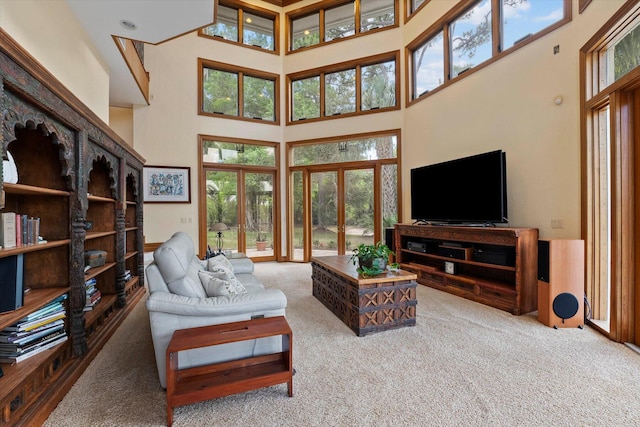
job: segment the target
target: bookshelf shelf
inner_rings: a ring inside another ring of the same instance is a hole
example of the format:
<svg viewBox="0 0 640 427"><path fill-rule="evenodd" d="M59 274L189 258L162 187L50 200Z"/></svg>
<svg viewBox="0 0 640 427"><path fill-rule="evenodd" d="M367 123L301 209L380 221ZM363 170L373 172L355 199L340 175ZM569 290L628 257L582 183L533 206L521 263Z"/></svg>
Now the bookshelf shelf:
<svg viewBox="0 0 640 427"><path fill-rule="evenodd" d="M4 183L3 187L6 193L11 194L29 195L38 196L46 195L49 196L57 196L66 197L70 196L70 192L28 185Z"/></svg>
<svg viewBox="0 0 640 427"><path fill-rule="evenodd" d="M98 276L106 271L115 267L116 263L114 262L110 262L112 263L106 263L102 266L96 267L90 269L85 273L84 280L86 281L90 279Z"/></svg>
<svg viewBox="0 0 640 427"><path fill-rule="evenodd" d="M56 241L38 244L20 246L20 247L0 249L0 258L13 255L44 250L69 245L71 241L70 239Z"/></svg>
<svg viewBox="0 0 640 427"><path fill-rule="evenodd" d="M115 199L104 197L90 195L89 194L87 198L89 202L96 203L115 203L116 201Z"/></svg>
<svg viewBox="0 0 640 427"><path fill-rule="evenodd" d="M88 240L95 239L108 236L114 236L116 233L115 229L110 231L94 232L87 232L86 234L86 238L84 239Z"/></svg>

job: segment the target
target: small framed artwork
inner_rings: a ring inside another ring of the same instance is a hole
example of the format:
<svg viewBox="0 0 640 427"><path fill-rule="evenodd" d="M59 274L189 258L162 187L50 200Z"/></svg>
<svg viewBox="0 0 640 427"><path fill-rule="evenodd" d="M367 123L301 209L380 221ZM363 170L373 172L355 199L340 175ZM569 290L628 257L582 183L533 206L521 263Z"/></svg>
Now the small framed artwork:
<svg viewBox="0 0 640 427"><path fill-rule="evenodd" d="M143 201L146 203L191 203L190 188L190 167L152 166L145 166L143 169L143 184L144 188Z"/></svg>

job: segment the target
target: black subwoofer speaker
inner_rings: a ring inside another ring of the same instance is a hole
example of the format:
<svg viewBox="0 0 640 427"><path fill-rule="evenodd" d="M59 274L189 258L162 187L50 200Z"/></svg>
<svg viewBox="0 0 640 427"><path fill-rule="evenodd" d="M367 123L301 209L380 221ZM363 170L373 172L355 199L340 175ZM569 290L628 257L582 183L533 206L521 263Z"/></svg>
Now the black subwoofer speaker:
<svg viewBox="0 0 640 427"><path fill-rule="evenodd" d="M395 228L385 228L385 243L391 250L395 252Z"/></svg>
<svg viewBox="0 0 640 427"><path fill-rule="evenodd" d="M580 240L556 239L558 240L539 240L538 245L538 320L545 325L556 328L577 327L582 327L584 323L584 241Z"/></svg>

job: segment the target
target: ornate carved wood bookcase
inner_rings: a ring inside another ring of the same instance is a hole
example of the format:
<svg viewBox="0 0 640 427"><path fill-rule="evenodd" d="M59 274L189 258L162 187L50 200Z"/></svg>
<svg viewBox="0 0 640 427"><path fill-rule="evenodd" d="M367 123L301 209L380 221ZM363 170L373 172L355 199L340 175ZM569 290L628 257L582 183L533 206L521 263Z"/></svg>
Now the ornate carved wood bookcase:
<svg viewBox="0 0 640 427"><path fill-rule="evenodd" d="M0 380L0 426L20 424L41 424L81 374L132 308L144 295L142 180L143 159L0 28L0 110L2 117L0 136L3 159L10 151L18 170L18 183L0 183L5 201L0 212L13 212L40 218L40 234L48 243L0 249L0 257L23 254L25 287L30 287L22 308L0 315L0 330L67 293L66 342L13 365L2 364L4 375ZM86 301L85 282L94 277L103 299L90 311L84 311ZM104 265L85 272L85 250L100 249L107 253Z"/></svg>

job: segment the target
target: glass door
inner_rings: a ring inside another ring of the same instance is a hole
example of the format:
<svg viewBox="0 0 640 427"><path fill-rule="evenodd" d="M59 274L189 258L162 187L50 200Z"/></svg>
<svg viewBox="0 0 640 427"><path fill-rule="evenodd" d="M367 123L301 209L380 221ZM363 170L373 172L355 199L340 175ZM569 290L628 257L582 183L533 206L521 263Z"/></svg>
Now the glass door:
<svg viewBox="0 0 640 427"><path fill-rule="evenodd" d="M244 247L246 247L246 254L250 257L274 257L274 189L275 173L259 173L247 172L243 174L245 207L244 212Z"/></svg>
<svg viewBox="0 0 640 427"><path fill-rule="evenodd" d="M222 251L228 251L239 252L239 243L240 217L238 199L239 201L239 172L235 171L215 170L205 170L206 196L206 223L207 227L206 240L208 247L215 252Z"/></svg>
<svg viewBox="0 0 640 427"><path fill-rule="evenodd" d="M274 191L275 173L270 172L262 173L248 172L241 170L234 171L224 170L206 170L207 244L213 252L244 252L249 258L275 259L274 238Z"/></svg>
<svg viewBox="0 0 640 427"><path fill-rule="evenodd" d="M311 173L311 209L310 213L311 235L311 256L317 256L338 255L338 241L340 230L338 224L338 175L337 171L327 171L325 172L315 172Z"/></svg>
<svg viewBox="0 0 640 427"><path fill-rule="evenodd" d="M374 244L375 216L376 214L374 194L374 171L372 168L364 169L344 170L344 206L340 206L344 211L344 215L345 253L352 254L352 250L361 244Z"/></svg>

